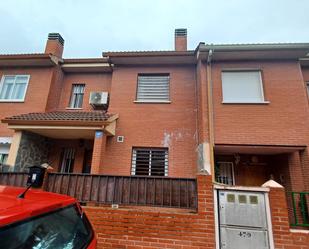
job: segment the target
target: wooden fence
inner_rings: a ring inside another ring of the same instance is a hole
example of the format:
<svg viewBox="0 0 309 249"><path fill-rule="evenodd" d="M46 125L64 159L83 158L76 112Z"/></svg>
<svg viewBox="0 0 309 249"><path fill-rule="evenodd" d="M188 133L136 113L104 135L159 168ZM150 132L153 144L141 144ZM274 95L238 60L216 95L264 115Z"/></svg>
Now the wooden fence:
<svg viewBox="0 0 309 249"><path fill-rule="evenodd" d="M196 179L161 177L127 176L112 176L102 175L80 174L49 173L46 186L46 190L52 192L69 195L76 198L81 202L91 202L105 204L114 204L137 205L152 206L197 209L197 188Z"/></svg>
<svg viewBox="0 0 309 249"><path fill-rule="evenodd" d="M28 173L18 172L1 172L0 175L0 185L8 185L22 187L26 186L26 184L28 177Z"/></svg>

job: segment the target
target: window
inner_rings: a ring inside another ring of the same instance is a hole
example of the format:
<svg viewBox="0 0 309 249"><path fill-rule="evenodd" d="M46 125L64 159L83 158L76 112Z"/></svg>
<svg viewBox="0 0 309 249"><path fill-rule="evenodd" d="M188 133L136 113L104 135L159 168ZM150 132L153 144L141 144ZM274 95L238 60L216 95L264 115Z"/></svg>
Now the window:
<svg viewBox="0 0 309 249"><path fill-rule="evenodd" d="M261 77L261 71L222 71L222 80L223 102L226 103L265 103L264 99L262 82Z"/></svg>
<svg viewBox="0 0 309 249"><path fill-rule="evenodd" d="M0 164L6 164L8 157L11 141L11 137L0 137Z"/></svg>
<svg viewBox="0 0 309 249"><path fill-rule="evenodd" d="M72 108L82 108L84 94L85 84L73 84L72 87L72 91L71 96L70 103L69 107Z"/></svg>
<svg viewBox="0 0 309 249"><path fill-rule="evenodd" d="M1 81L0 88L0 101L24 101L25 96L30 76L28 75L6 75L8 76L3 76Z"/></svg>
<svg viewBox="0 0 309 249"><path fill-rule="evenodd" d="M139 76L138 74L137 92L136 101L139 102L169 102L170 99L169 94L169 79L170 79L169 75L144 75L140 74Z"/></svg>
<svg viewBox="0 0 309 249"><path fill-rule="evenodd" d="M0 228L0 240L1 248L11 249L22 248L70 248L79 249L88 248L93 238L94 234L90 224L86 216L81 214L77 207L72 205L55 211L47 213L5 226Z"/></svg>
<svg viewBox="0 0 309 249"><path fill-rule="evenodd" d="M8 156L8 154L2 153L0 153L0 164L6 164Z"/></svg>
<svg viewBox="0 0 309 249"><path fill-rule="evenodd" d="M309 80L306 84L307 88L308 95L309 97Z"/></svg>
<svg viewBox="0 0 309 249"><path fill-rule="evenodd" d="M234 169L233 162L217 162L216 165L216 181L220 183L231 185L233 185L235 184L234 175Z"/></svg>
<svg viewBox="0 0 309 249"><path fill-rule="evenodd" d="M168 149L166 148L133 148L132 155L132 167L131 174L134 175L138 175L159 176L167 176L168 174Z"/></svg>
<svg viewBox="0 0 309 249"><path fill-rule="evenodd" d="M60 172L65 173L72 173L73 171L75 156L75 149L73 148L63 148L62 153L62 157L60 167Z"/></svg>

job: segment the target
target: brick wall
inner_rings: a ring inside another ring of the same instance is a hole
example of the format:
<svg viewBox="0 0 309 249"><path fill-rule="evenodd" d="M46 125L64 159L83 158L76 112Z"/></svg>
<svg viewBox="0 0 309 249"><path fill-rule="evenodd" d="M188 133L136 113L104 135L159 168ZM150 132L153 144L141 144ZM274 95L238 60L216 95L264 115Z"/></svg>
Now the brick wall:
<svg viewBox="0 0 309 249"><path fill-rule="evenodd" d="M30 78L24 102L13 102L1 103L0 108L0 120L6 117L11 117L9 116L20 114L32 112L41 112L45 111L46 106L49 92L49 89L53 73L53 68L8 68L6 69L0 69L0 78L4 75L16 75L21 74L30 75ZM0 136L13 136L13 130L8 129L6 124L0 123Z"/></svg>
<svg viewBox="0 0 309 249"><path fill-rule="evenodd" d="M285 62L276 61L272 62L251 62L241 63L237 62L225 63L217 63L213 65L213 86L215 117L215 142L223 144L250 144L291 145L305 145L309 143L308 133L304 132L309 125L309 111L307 97L304 86L303 78L297 62ZM265 105L231 104L222 104L221 70L225 68L256 68L262 70L262 77L265 97L270 103Z"/></svg>
<svg viewBox="0 0 309 249"><path fill-rule="evenodd" d="M204 142L207 141L209 142L208 118L207 112L208 114L207 89L206 68L206 64L205 64L200 61L199 61L197 65L196 72L197 72L196 76L197 80L196 81L196 92L197 110L198 138L198 142L199 144Z"/></svg>
<svg viewBox="0 0 309 249"><path fill-rule="evenodd" d="M62 89L58 109L63 111L69 107L69 103L73 84L85 84L85 89L83 102L82 111L89 111L93 110L92 106L89 104L89 100L90 92L95 91L105 91L110 92L111 80L111 73L65 73L62 84Z"/></svg>
<svg viewBox="0 0 309 249"><path fill-rule="evenodd" d="M117 120L116 137L108 137L103 167L101 173L107 174L130 175L132 147L169 147L169 176L192 177L196 175L196 149L197 145L196 138L195 80L195 68L182 66L155 66L151 67L127 67L115 68L113 73L112 80L110 106L109 111L113 113L119 113L119 119ZM170 73L170 97L171 103L167 104L134 103L136 96L137 79L138 73ZM117 143L116 138L118 135L124 136L124 143Z"/></svg>
<svg viewBox="0 0 309 249"><path fill-rule="evenodd" d="M59 65L54 67L53 74L51 81L51 83L49 89L49 94L47 99L46 110L47 111L52 111L56 110L59 104L61 94L63 90L63 84L64 74Z"/></svg>
<svg viewBox="0 0 309 249"><path fill-rule="evenodd" d="M298 231L291 231L289 225L288 212L284 188L271 188L269 194L271 213L272 225L275 247L277 249L309 249L309 233Z"/></svg>
<svg viewBox="0 0 309 249"><path fill-rule="evenodd" d="M215 249L215 234L213 203L213 190L211 182L211 176L204 176L200 175L198 179L199 198L198 199L198 213L191 213L173 209L151 208L143 210L131 209L119 209L88 207L85 208L87 214L95 228L98 238L98 248L112 248L116 249L125 248L139 249L148 248L157 249L155 248L196 249Z"/></svg>

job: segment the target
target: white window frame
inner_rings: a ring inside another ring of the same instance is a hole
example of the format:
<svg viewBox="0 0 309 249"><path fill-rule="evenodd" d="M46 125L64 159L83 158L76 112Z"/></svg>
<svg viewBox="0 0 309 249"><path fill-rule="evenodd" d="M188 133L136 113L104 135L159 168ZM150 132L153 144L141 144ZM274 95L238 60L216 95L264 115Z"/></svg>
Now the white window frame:
<svg viewBox="0 0 309 249"><path fill-rule="evenodd" d="M84 83L73 83L72 85L70 98L69 103L69 107L66 108L68 109L83 109L83 108L85 93L86 84ZM72 99L75 93L74 92L74 87L77 86L83 86L83 91L82 102L81 107L76 107L72 106L72 101L73 101Z"/></svg>
<svg viewBox="0 0 309 249"><path fill-rule="evenodd" d="M222 103L225 104L267 104L271 102L265 100L264 92L264 88L263 83L261 71L260 69L223 69L221 72L221 80L222 98ZM248 100L244 101L235 99L236 100L224 100L223 87L223 74L226 73L251 73L249 72L254 72L259 73L259 77L261 94L261 101L252 101Z"/></svg>
<svg viewBox="0 0 309 249"><path fill-rule="evenodd" d="M224 171L225 171L224 174L226 175L221 175L218 177L224 177L228 177L228 173L227 170L231 170L230 171L231 174L230 179L226 178L232 183L225 183L218 181L220 183L221 183L234 186L235 184L235 178L234 163L229 161L219 161L217 162L218 166L218 167L222 166L226 167ZM219 176L216 176L216 179L217 177ZM217 179L216 180L217 181Z"/></svg>
<svg viewBox="0 0 309 249"><path fill-rule="evenodd" d="M135 101L133 102L138 103L157 103L162 104L167 103L171 103L170 85L171 78L170 73L139 73L137 76L136 92ZM168 100L163 100L157 99L159 100L149 99L150 100L144 99L138 99L139 83L139 77L148 77L146 76L153 77L157 77L164 76L168 77Z"/></svg>
<svg viewBox="0 0 309 249"><path fill-rule="evenodd" d="M0 92L1 94L4 84L5 77L15 77L14 84L15 86L16 78L19 77L27 77L27 81L25 89L23 96L23 98L21 99L0 99L0 102L24 102L25 100L25 98L27 91L30 79L30 75L20 75L16 74L18 75L3 75L0 82Z"/></svg>

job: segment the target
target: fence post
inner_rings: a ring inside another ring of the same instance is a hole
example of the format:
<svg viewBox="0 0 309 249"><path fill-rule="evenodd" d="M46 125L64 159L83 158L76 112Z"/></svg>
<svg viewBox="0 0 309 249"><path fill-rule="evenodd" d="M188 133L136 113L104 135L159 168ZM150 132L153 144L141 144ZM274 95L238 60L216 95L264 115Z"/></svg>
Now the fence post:
<svg viewBox="0 0 309 249"><path fill-rule="evenodd" d="M275 248L280 248L285 245L287 238L290 234L290 226L289 221L288 208L286 198L285 190L283 186L272 180L269 180L261 186L270 188L269 195L269 200L271 217L273 236L274 240Z"/></svg>
<svg viewBox="0 0 309 249"><path fill-rule="evenodd" d="M48 181L49 173L52 173L53 171L53 167L49 166L47 166L44 176L43 183L41 187L39 188L42 190L43 190L47 191L48 187Z"/></svg>

